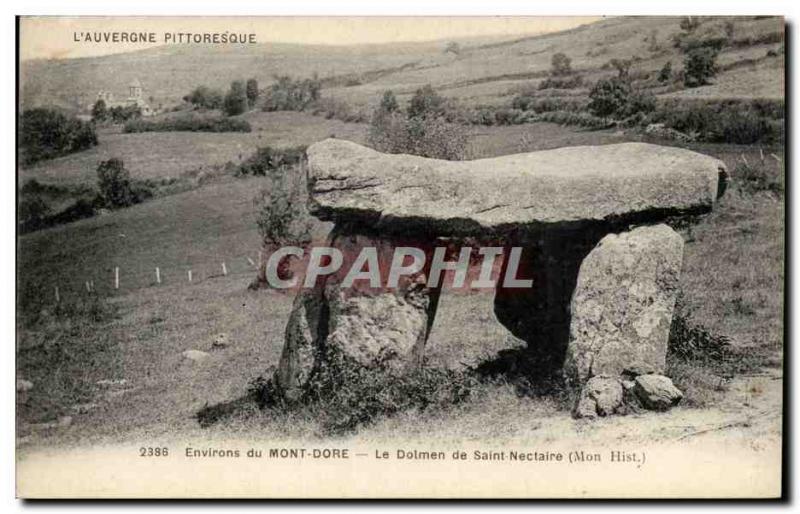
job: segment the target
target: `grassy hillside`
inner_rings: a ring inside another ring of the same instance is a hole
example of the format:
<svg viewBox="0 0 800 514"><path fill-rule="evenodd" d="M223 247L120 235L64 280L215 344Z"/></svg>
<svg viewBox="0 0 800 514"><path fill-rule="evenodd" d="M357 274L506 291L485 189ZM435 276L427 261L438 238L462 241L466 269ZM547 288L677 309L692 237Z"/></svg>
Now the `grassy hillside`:
<svg viewBox="0 0 800 514"><path fill-rule="evenodd" d="M274 74L288 74L301 78L316 73L327 79L325 95L343 100L355 106L364 106L378 101L380 91L391 88L403 96L428 83L448 96L458 98L470 105L500 103L519 88L533 86L546 76L553 53L564 52L572 59L572 66L592 81L610 72L604 65L612 58L637 60L634 70L657 71L669 60L678 68L683 58L672 44L672 37L681 30L678 17L629 17L607 19L566 31L535 36L509 36L504 40L462 42L460 53L444 52L446 42L350 46L327 46L264 44L235 49L202 46L164 47L132 53L85 59L22 62L22 102L27 106L52 103L81 109L94 100L98 90L110 90L121 98L126 94L126 85L136 77L144 82L145 97L154 97L154 104L174 105L196 85L203 84L223 88L234 78L256 77L263 86L271 81ZM737 18L714 18L705 22L699 30L713 35L723 33L725 21L732 21L734 28L731 37L735 44L720 55L719 63L723 70L718 79L719 85L693 90L687 94L735 97L783 97L783 59L766 60L766 52L780 45L768 35L783 35L783 19L775 17L741 17Z"/></svg>

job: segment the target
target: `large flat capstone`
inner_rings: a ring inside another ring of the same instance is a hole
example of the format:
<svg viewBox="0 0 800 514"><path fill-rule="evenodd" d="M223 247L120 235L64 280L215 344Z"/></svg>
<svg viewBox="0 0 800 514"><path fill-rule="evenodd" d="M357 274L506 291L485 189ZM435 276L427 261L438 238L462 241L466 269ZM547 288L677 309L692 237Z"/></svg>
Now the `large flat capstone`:
<svg viewBox="0 0 800 514"><path fill-rule="evenodd" d="M571 147L471 161L447 161L407 155L384 154L348 141L330 139L314 144L307 149L313 213L322 220L355 222L378 228L394 228L405 223L443 235L466 233L477 234L529 225L540 226L567 224L574 222L632 221L643 220L653 223L672 215L707 212L724 189L726 166L717 159L684 149L640 143Z"/></svg>

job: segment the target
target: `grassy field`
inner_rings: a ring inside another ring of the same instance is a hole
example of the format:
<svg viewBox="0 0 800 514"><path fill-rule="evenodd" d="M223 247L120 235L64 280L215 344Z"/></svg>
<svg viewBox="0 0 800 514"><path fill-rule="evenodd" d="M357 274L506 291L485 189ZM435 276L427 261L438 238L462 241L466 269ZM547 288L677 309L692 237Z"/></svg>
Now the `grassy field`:
<svg viewBox="0 0 800 514"><path fill-rule="evenodd" d="M93 185L97 180L96 170L98 162L115 157L123 160L132 177L138 179L175 178L191 172L201 172L230 162L237 164L255 152L258 147L267 145L280 146L306 145L333 136L363 143L366 128L362 125L342 122L337 120L327 120L301 113L273 113L251 112L241 116L252 125L252 133L223 133L177 132L124 134L120 132L119 127L99 130L99 144L92 149L51 160L32 167L18 170L20 186L25 181L34 178L42 183L69 184L81 183Z"/></svg>

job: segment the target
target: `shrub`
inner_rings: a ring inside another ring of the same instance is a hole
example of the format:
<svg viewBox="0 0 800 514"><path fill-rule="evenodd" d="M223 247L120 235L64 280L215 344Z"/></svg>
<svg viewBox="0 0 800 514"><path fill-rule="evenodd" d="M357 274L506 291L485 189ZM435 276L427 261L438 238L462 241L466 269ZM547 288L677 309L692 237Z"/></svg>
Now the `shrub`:
<svg viewBox="0 0 800 514"><path fill-rule="evenodd" d="M197 86L190 94L183 97L183 100L196 106L209 109L218 109L222 107L223 103L223 94L218 90L210 88L206 86Z"/></svg>
<svg viewBox="0 0 800 514"><path fill-rule="evenodd" d="M594 116L605 117L609 117L622 112L625 108L632 91L630 84L626 81L616 77L615 78L599 80L592 88L589 95L590 101L588 108Z"/></svg>
<svg viewBox="0 0 800 514"><path fill-rule="evenodd" d="M54 109L44 108L37 108L23 111L20 121L20 133L21 160L24 165L29 165L44 160L87 149L97 144L97 137L93 126L74 117L66 115Z"/></svg>
<svg viewBox="0 0 800 514"><path fill-rule="evenodd" d="M104 206L111 208L118 208L130 206L137 202L132 186L129 172L124 168L124 164L122 160L115 158L105 161L101 161L97 168L99 196Z"/></svg>
<svg viewBox="0 0 800 514"><path fill-rule="evenodd" d="M586 112L553 111L539 114L536 115L535 120L538 121L555 123L565 125L579 126L591 129L601 129L608 128L616 124L605 117L598 117Z"/></svg>
<svg viewBox="0 0 800 514"><path fill-rule="evenodd" d="M434 117L419 116L408 118L398 113L379 113L374 116L370 126L368 141L370 145L377 150L389 153L404 153L434 158L454 160L463 159L467 141L465 130L462 126L447 122L442 116Z"/></svg>
<svg viewBox="0 0 800 514"><path fill-rule="evenodd" d="M428 84L421 88L417 89L410 102L407 113L409 118L420 117L437 117L446 115L446 104L445 99L441 96Z"/></svg>
<svg viewBox="0 0 800 514"><path fill-rule="evenodd" d="M699 140L710 142L744 144L762 143L771 144L782 141L784 137L783 120L782 116L783 108L782 102L754 101L747 102L733 101L723 101L719 102L665 102L650 116L650 121L663 123L668 127L687 134L695 134Z"/></svg>
<svg viewBox="0 0 800 514"><path fill-rule="evenodd" d="M381 112L390 113L395 112L399 110L399 105L394 93L390 90L385 91L380 103L379 108Z"/></svg>
<svg viewBox="0 0 800 514"><path fill-rule="evenodd" d="M285 148L275 148L269 146L258 148L257 152L249 157L236 168L235 174L239 176L251 175L254 176L263 176L267 175L269 171L280 169L287 166L294 166L300 164L305 154L307 146L300 146Z"/></svg>
<svg viewBox="0 0 800 514"><path fill-rule="evenodd" d="M137 119L141 117L141 111L138 105L130 105L128 106L115 106L109 109L109 115L113 123L124 123L133 119Z"/></svg>
<svg viewBox="0 0 800 514"><path fill-rule="evenodd" d="M715 75L717 70L715 63L717 55L717 50L706 47L701 47L690 50L687 54L684 60L684 84L688 87L697 87L708 84L709 79Z"/></svg>
<svg viewBox="0 0 800 514"><path fill-rule="evenodd" d="M538 89L542 90L547 89L574 89L583 86L583 79L581 75L575 75L570 77L553 77L544 79L538 86Z"/></svg>
<svg viewBox="0 0 800 514"><path fill-rule="evenodd" d="M246 96L250 107L254 106L258 98L259 94L258 83L255 78L247 79L246 88Z"/></svg>
<svg viewBox="0 0 800 514"><path fill-rule="evenodd" d="M185 131L196 132L249 132L252 130L250 125L246 120L238 119L234 119L218 116L213 117L184 115L170 118L158 121L149 121L140 119L130 121L124 125L124 132L128 133L149 132Z"/></svg>
<svg viewBox="0 0 800 514"><path fill-rule="evenodd" d="M18 229L20 233L38 230L47 226L48 220L51 213L50 207L44 199L38 195L30 195L20 199L18 206Z"/></svg>
<svg viewBox="0 0 800 514"><path fill-rule="evenodd" d="M322 435L340 435L354 432L361 426L369 425L381 417L390 416L409 410L425 411L429 409L438 412L469 400L480 390L481 382L475 374L469 372L428 368L419 368L396 377L379 368L372 369L351 363L343 358L329 354L324 360L325 364L316 369L309 390L300 404L293 407L281 406L285 409L305 410L320 422ZM261 378L254 381L250 387L250 392L261 406L276 406L277 388L272 381Z"/></svg>
<svg viewBox="0 0 800 514"><path fill-rule="evenodd" d="M560 52L553 55L551 59L551 74L554 76L561 76L570 74L572 72L571 65L571 59L565 54Z"/></svg>
<svg viewBox="0 0 800 514"><path fill-rule="evenodd" d="M227 116L234 116L244 113L249 108L248 100L245 88L245 84L241 81L237 80L232 82L230 88L223 101L223 110Z"/></svg>
<svg viewBox="0 0 800 514"><path fill-rule="evenodd" d="M100 122L105 121L109 115L107 107L105 101L102 99L98 99L95 103L92 109L91 114L93 120Z"/></svg>
<svg viewBox="0 0 800 514"><path fill-rule="evenodd" d="M265 93L264 105L263 109L266 111L279 111L283 110L294 111L300 111L304 110L312 104L320 99L320 93L322 85L321 81L316 75L309 79L298 80L293 79L289 76L276 76L275 81Z"/></svg>

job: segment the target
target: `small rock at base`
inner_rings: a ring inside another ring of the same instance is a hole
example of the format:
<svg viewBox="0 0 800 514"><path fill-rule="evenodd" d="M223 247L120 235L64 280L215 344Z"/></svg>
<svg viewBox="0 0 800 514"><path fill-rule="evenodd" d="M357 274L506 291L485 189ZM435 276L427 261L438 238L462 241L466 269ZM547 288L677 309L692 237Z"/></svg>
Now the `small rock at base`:
<svg viewBox="0 0 800 514"><path fill-rule="evenodd" d="M598 416L608 416L622 411L623 405L623 390L622 385L618 379L599 376L597 377L592 377L584 386L573 414L577 418L593 418Z"/></svg>
<svg viewBox="0 0 800 514"><path fill-rule="evenodd" d="M680 402L683 397L682 392L676 388L670 378L662 375L656 375L643 375L636 377L633 392L645 408L652 410L657 410L661 411L666 410Z"/></svg>

